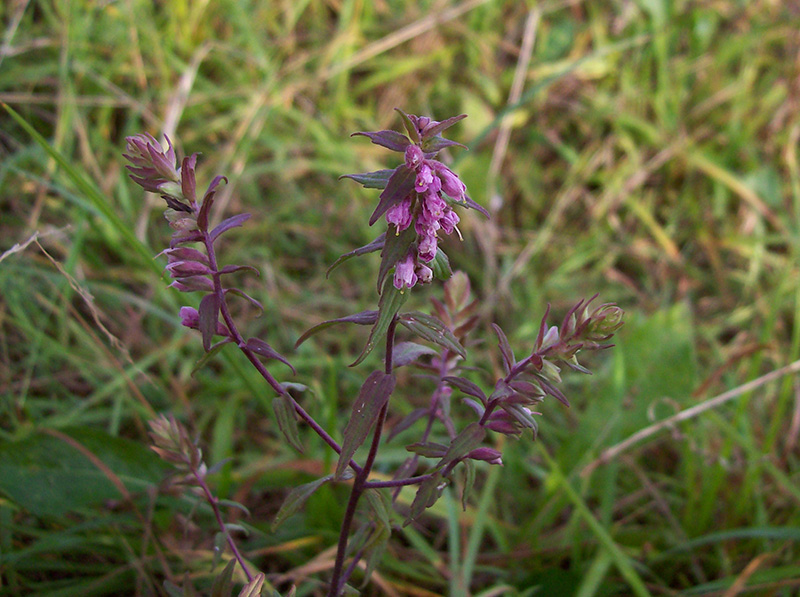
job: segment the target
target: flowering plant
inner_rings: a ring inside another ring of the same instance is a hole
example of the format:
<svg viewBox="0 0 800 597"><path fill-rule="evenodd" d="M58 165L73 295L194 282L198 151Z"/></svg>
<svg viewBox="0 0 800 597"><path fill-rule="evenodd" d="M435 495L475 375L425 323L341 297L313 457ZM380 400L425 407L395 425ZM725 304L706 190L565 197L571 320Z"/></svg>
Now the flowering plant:
<svg viewBox="0 0 800 597"><path fill-rule="evenodd" d="M348 323L371 326L366 344L352 365L360 365L379 343L385 346L382 368L367 374L338 441L291 394L302 385L279 382L263 364L274 359L294 370L290 362L262 339L242 335L227 304L232 295L262 306L242 290L225 285L226 275L253 267L219 264L215 244L221 235L245 223L250 214L233 215L211 229L208 221L218 186L227 179L216 176L198 203L195 177L196 153L183 159L179 167L170 140L166 151L148 134L128 138L127 157L133 180L148 191L159 193L167 203L166 217L174 231L169 247L163 252L174 289L202 293L198 308L184 306L180 312L182 325L200 331L204 348L210 355L228 344L235 344L276 394L273 406L279 428L291 446L301 449L298 420L309 426L339 455L335 469L328 475L292 490L275 518L274 527L298 510L309 496L326 483L351 482L334 563L328 579L328 596L344 595L357 568L363 566L365 583L378 563L392 533L393 511L401 511L406 525L418 519L452 484L459 484L465 508L476 474L475 461L502 465L502 453L488 442L491 432L518 437L528 430L537 433L536 408L549 396L569 405L558 385L563 367L588 374L577 358L581 350L602 350L622 323L622 310L612 303L591 307L592 300L578 302L565 316L560 327L546 325L549 308L542 319L536 341L528 354L518 361L503 330L493 324L504 372L488 392L465 375L467 336L476 330L480 320L466 274L451 271L448 258L439 245L440 235L458 234L459 208L469 208L490 215L468 196L464 182L436 156L442 149L461 145L440 135L465 116L461 115L439 122L399 111L407 134L389 130L355 133L369 138L373 143L403 154L403 161L396 168L345 176L370 189L381 189L380 199L369 220L371 226L383 218L388 228L368 244L341 256L328 271L355 257L379 251L377 308L322 322L302 334L297 344L335 324ZM199 448L176 419L163 416L151 424L154 450L178 469L180 482L191 487L211 505L219 526L218 544L227 544L233 556L219 586L230 593L233 569L237 562L248 581L241 594L257 595L265 585L265 575L256 573L237 546L220 508L235 505L215 498L206 480L209 472ZM427 405L416 409L399 421L384 438L387 415L397 384L396 369L405 366L420 368L436 381ZM371 477L381 444L420 422L425 424L419 440L406 446L409 456L387 481ZM432 312L401 311L412 288L442 279L444 300L432 299ZM473 410L473 421L460 429L450 413L452 392L460 393L468 415ZM395 499L403 487L417 488L411 505L404 509ZM363 445L369 446L365 459L358 463L355 453ZM400 325L410 337L400 342ZM433 436L438 422L443 431Z"/></svg>

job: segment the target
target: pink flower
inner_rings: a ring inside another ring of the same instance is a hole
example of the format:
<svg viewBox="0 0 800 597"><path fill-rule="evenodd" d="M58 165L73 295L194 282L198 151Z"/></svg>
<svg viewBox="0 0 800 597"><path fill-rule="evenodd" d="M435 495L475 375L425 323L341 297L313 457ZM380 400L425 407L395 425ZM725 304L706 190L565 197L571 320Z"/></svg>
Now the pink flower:
<svg viewBox="0 0 800 597"><path fill-rule="evenodd" d="M442 190L449 196L457 201L461 202L465 200L466 187L459 177L442 163L437 161L432 161L436 172L437 177L441 180Z"/></svg>
<svg viewBox="0 0 800 597"><path fill-rule="evenodd" d="M418 249L419 258L423 261L428 262L432 261L435 257L438 245L438 237L434 234L422 236L419 242Z"/></svg>
<svg viewBox="0 0 800 597"><path fill-rule="evenodd" d="M433 171L427 163L423 162L417 171L415 185L415 189L417 193L425 193L434 180Z"/></svg>
<svg viewBox="0 0 800 597"><path fill-rule="evenodd" d="M448 207L444 212L442 216L439 220L440 225L446 234L452 234L460 220L459 216L458 216L454 210Z"/></svg>
<svg viewBox="0 0 800 597"><path fill-rule="evenodd" d="M415 272L417 276L420 283L425 284L431 282L433 278L433 272L431 268L423 264L418 264L416 267Z"/></svg>
<svg viewBox="0 0 800 597"><path fill-rule="evenodd" d="M441 219L447 208L447 204L443 198L437 193L426 193L423 197L422 203L423 211L427 221L437 221L441 227Z"/></svg>
<svg viewBox="0 0 800 597"><path fill-rule="evenodd" d="M395 271L393 283L396 288L401 291L405 288L412 288L416 283L418 279L417 275L415 272L415 262L413 252L409 252L406 256L395 265Z"/></svg>
<svg viewBox="0 0 800 597"><path fill-rule="evenodd" d="M417 145L411 144L406 147L404 156L406 165L409 169L416 170L424 158L423 151Z"/></svg>
<svg viewBox="0 0 800 597"><path fill-rule="evenodd" d="M404 230L409 227L413 219L413 216L411 212L411 196L409 195L399 203L388 209L385 215L387 223L395 225L398 232Z"/></svg>

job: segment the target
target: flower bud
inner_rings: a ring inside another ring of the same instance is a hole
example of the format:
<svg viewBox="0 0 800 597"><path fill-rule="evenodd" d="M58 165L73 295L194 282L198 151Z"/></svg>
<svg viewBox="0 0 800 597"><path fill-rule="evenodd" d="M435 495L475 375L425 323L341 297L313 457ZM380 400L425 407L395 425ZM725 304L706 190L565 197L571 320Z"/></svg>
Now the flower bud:
<svg viewBox="0 0 800 597"><path fill-rule="evenodd" d="M494 465L502 465L502 455L498 450L487 447L481 447L471 451L467 454L467 458L475 460L479 460L488 462Z"/></svg>

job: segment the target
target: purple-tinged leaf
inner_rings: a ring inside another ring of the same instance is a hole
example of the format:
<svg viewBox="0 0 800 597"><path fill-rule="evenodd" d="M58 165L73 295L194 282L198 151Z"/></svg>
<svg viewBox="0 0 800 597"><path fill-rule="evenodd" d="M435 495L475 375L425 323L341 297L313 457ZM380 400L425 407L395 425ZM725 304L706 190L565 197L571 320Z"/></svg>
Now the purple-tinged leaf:
<svg viewBox="0 0 800 597"><path fill-rule="evenodd" d="M442 459L437 465L436 469L441 469L445 467L449 464L463 458L471 451L479 446L482 442L485 436L486 432L485 428L480 425L475 421L463 429L452 441L446 453Z"/></svg>
<svg viewBox="0 0 800 597"><path fill-rule="evenodd" d="M528 398L535 399L540 399L545 394L537 384L522 380L513 380L508 385L515 391Z"/></svg>
<svg viewBox="0 0 800 597"><path fill-rule="evenodd" d="M505 334L500 327L493 323L492 322L492 327L498 337L498 344L502 357L505 373L508 375L516 362L514 355L507 338Z"/></svg>
<svg viewBox="0 0 800 597"><path fill-rule="evenodd" d="M219 273L222 274L229 274L244 270L248 270L253 272L260 277L260 273L258 269L252 266L246 265L227 265L222 268Z"/></svg>
<svg viewBox="0 0 800 597"><path fill-rule="evenodd" d="M212 346L209 351L204 354L198 361L193 368L190 374L193 377L198 370L200 369L218 353L225 345L233 342L230 338L226 338Z"/></svg>
<svg viewBox="0 0 800 597"><path fill-rule="evenodd" d="M548 330L547 322L547 318L550 312L551 307L549 302L543 316L541 320L537 337L534 347L534 353L536 353L542 345L545 335Z"/></svg>
<svg viewBox="0 0 800 597"><path fill-rule="evenodd" d="M384 246L381 253L381 262L379 268L377 284L378 292L380 293L387 275L397 262L406 257L412 244L416 238L416 233L413 226L410 226L398 234L395 225L390 225L385 237Z"/></svg>
<svg viewBox="0 0 800 597"><path fill-rule="evenodd" d="M385 335L392 320L399 310L407 298L408 294L401 292L393 286L391 278L386 280L383 292L379 300L379 307L378 318L371 330L366 344L359 356L350 366L355 366L362 362L366 357L374 348L377 342L381 340Z"/></svg>
<svg viewBox="0 0 800 597"><path fill-rule="evenodd" d="M440 473L436 473L422 483L420 485L410 508L408 516L402 526L406 526L419 517L428 508L434 505L441 495L448 483L448 479L444 479Z"/></svg>
<svg viewBox="0 0 800 597"><path fill-rule="evenodd" d="M365 560L366 567L363 584L367 583L376 565L380 561L392 532L389 514L392 510L391 503L385 491L377 489L368 489L364 494L367 499L367 504L371 511L372 517L375 521L375 527L372 533L363 546L363 556Z"/></svg>
<svg viewBox="0 0 800 597"><path fill-rule="evenodd" d="M427 129L424 135L425 139L427 139L435 137L448 128L452 126L459 121L466 118L467 114L463 114L452 117L440 122L436 125Z"/></svg>
<svg viewBox="0 0 800 597"><path fill-rule="evenodd" d="M340 256L328 269L325 276L328 277L333 270L346 261L354 257L381 250L383 249L385 240L385 233L381 233L377 238L368 244Z"/></svg>
<svg viewBox="0 0 800 597"><path fill-rule="evenodd" d="M375 132L358 132L351 134L351 137L356 136L366 136L375 144L397 152L404 152L406 147L412 143L404 134L391 130L384 130Z"/></svg>
<svg viewBox="0 0 800 597"><path fill-rule="evenodd" d="M198 153L193 153L192 155L184 158L182 164L180 172L181 176L181 187L183 196L187 199L194 205L196 202L196 193L195 170Z"/></svg>
<svg viewBox="0 0 800 597"><path fill-rule="evenodd" d="M217 330L217 326L219 318L220 302L217 293L210 293L201 300L198 310L199 316L199 329L202 335L202 341L205 351L209 351L213 337Z"/></svg>
<svg viewBox="0 0 800 597"><path fill-rule="evenodd" d="M366 173L359 173L343 175L339 177L340 179L345 178L349 178L364 186L364 188L371 189L383 189L386 187L391 176L395 171L395 169L384 169Z"/></svg>
<svg viewBox="0 0 800 597"><path fill-rule="evenodd" d="M403 164L397 167L389 179L385 189L381 194L379 204L375 209L369 220L369 226L373 225L387 210L404 200L408 195L414 191L416 178L416 173Z"/></svg>
<svg viewBox="0 0 800 597"><path fill-rule="evenodd" d="M425 355L436 355L437 351L429 347L411 342L402 342L395 345L392 356L393 367L396 368L411 364L419 358Z"/></svg>
<svg viewBox="0 0 800 597"><path fill-rule="evenodd" d="M379 416L384 405L388 402L395 385L395 376L381 371L373 371L365 381L354 404L353 409L343 435L342 449L334 477L337 481L341 479L358 447L362 445Z"/></svg>
<svg viewBox="0 0 800 597"><path fill-rule="evenodd" d="M448 376L443 378L444 381L457 388L466 394L479 399L483 403L484 407L488 402L488 398L480 387L474 383L462 377Z"/></svg>
<svg viewBox="0 0 800 597"><path fill-rule="evenodd" d="M481 404L475 400L471 398L463 398L462 401L468 406L474 410L478 416L478 417L482 417L485 412L485 407Z"/></svg>
<svg viewBox="0 0 800 597"><path fill-rule="evenodd" d="M496 383L495 388L489 399L492 402L498 401L501 402L515 394L514 390L511 388L505 380L501 378Z"/></svg>
<svg viewBox="0 0 800 597"><path fill-rule="evenodd" d="M402 110L398 108L395 108L395 111L397 111L401 117L403 124L407 131L412 142L417 143L420 141L419 132L414 124L406 113Z"/></svg>
<svg viewBox="0 0 800 597"><path fill-rule="evenodd" d="M454 141L440 137L433 137L425 140L422 144L423 151L427 154L435 154L447 147L456 146L468 150L468 147L464 145Z"/></svg>
<svg viewBox="0 0 800 597"><path fill-rule="evenodd" d="M462 487L461 502L463 511L466 511L469 496L474 486L476 475L476 469L474 461L466 458L462 463L464 467L464 472L465 478Z"/></svg>
<svg viewBox="0 0 800 597"><path fill-rule="evenodd" d="M301 453L303 453L303 447L300 441L299 431L297 423L294 405L290 397L286 395L282 395L272 399L272 406L279 428L291 446Z"/></svg>
<svg viewBox="0 0 800 597"><path fill-rule="evenodd" d="M183 292L201 291L208 292L214 292L214 285L212 281L206 277L194 276L193 277L180 279L180 281L176 280L168 286Z"/></svg>
<svg viewBox="0 0 800 597"><path fill-rule="evenodd" d="M466 359L466 351L453 334L445 325L442 321L435 317L424 313L415 311L401 314L400 321L403 325L423 339L433 342Z"/></svg>
<svg viewBox="0 0 800 597"><path fill-rule="evenodd" d="M198 230L187 231L173 234L170 241L170 248L174 248L182 244L189 243L199 242L203 240L203 233Z"/></svg>
<svg viewBox="0 0 800 597"><path fill-rule="evenodd" d="M474 209L478 211L482 214L488 219L490 218L490 214L484 207L480 205L469 197L465 195L464 201L463 203L468 207Z"/></svg>
<svg viewBox="0 0 800 597"><path fill-rule="evenodd" d="M231 217L225 220L213 229L209 235L212 242L216 240L221 234L233 228L241 226L247 220L251 217L249 213L243 213Z"/></svg>
<svg viewBox="0 0 800 597"><path fill-rule="evenodd" d="M558 400L563 404L568 407L570 407L570 404L568 400L561 390L559 389L549 381L542 376L538 376L541 385L544 391Z"/></svg>
<svg viewBox="0 0 800 597"><path fill-rule="evenodd" d="M199 211L197 220L199 229L205 232L208 227L208 223L209 213L214 200L217 186L223 181L227 184L228 181L226 177L222 176L216 176L210 184L203 198L202 204Z"/></svg>
<svg viewBox="0 0 800 597"><path fill-rule="evenodd" d="M538 423L534 417L532 411L523 405L515 404L504 404L500 407L518 422L522 427L532 429L535 438L538 431Z"/></svg>
<svg viewBox="0 0 800 597"><path fill-rule="evenodd" d="M313 335L333 325L341 323L353 323L359 325L372 325L376 323L378 319L379 311L375 310L368 310L356 314L323 322L314 326L306 331L295 343L295 349L299 346L306 340Z"/></svg>
<svg viewBox="0 0 800 597"><path fill-rule="evenodd" d="M205 265L209 265L209 260L205 253L193 248L185 247L181 247L175 248L166 249L156 256L167 255L169 262L180 261L196 261Z"/></svg>
<svg viewBox="0 0 800 597"><path fill-rule="evenodd" d="M249 582L243 587L238 596L239 597L260 597L262 593L263 588L266 578L264 573L259 573L254 576L253 580Z"/></svg>
<svg viewBox="0 0 800 597"><path fill-rule="evenodd" d="M243 347L259 355L268 359L274 359L279 361L289 367L296 376L296 370L287 359L275 350L267 343L257 338L250 338Z"/></svg>
<svg viewBox="0 0 800 597"><path fill-rule="evenodd" d="M237 562L235 558L231 558L223 570L213 581L211 589L211 597L228 597L232 594L234 586L233 579L233 573Z"/></svg>
<svg viewBox="0 0 800 597"><path fill-rule="evenodd" d="M406 446L406 450L427 458L441 458L448 452L448 446L434 442L418 442Z"/></svg>
<svg viewBox="0 0 800 597"><path fill-rule="evenodd" d="M430 409L426 408L417 408L399 422L393 426L387 437L387 442L412 426L417 421L430 412Z"/></svg>
<svg viewBox="0 0 800 597"><path fill-rule="evenodd" d="M226 293L232 293L243 298L248 301L254 306L259 309L262 314L264 312L264 308L261 303L244 292L237 288L226 288L224 292Z"/></svg>
<svg viewBox="0 0 800 597"><path fill-rule="evenodd" d="M312 482L295 487L286 497L271 525L273 533L280 524L290 516L298 511L311 495L319 489L323 485L333 479L332 475L328 475Z"/></svg>

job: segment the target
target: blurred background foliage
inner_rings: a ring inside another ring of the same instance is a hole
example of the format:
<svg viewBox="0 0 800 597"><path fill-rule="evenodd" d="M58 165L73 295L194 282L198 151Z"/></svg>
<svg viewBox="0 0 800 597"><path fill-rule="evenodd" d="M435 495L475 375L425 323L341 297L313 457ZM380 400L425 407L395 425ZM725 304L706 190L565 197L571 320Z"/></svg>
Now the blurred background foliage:
<svg viewBox="0 0 800 597"><path fill-rule="evenodd" d="M210 462L231 459L213 479L219 495L247 504L254 516L229 515L251 531L239 540L247 556L281 591L298 582L299 595L317 595L330 568L347 487L324 487L277 533L268 524L290 488L329 472L333 458L318 439L304 432L306 452L299 456L281 439L269 407L272 394L234 350L192 374L203 348L195 334L179 326L178 307L197 298L170 291L158 254L170 238L159 197L144 197L123 169L124 136L141 132L170 135L181 154L200 151L199 180L229 175L217 205L227 214L250 211L254 218L220 245L223 262L258 266L262 276L240 277L241 286L267 306L263 316L236 302L238 318L291 359L310 391L302 400L324 425L341 432L342 416L378 355L356 369L347 369L366 338L361 328L320 334L293 353L294 340L310 325L374 306L377 256L350 261L326 279L325 271L338 255L370 241L377 233L366 224L378 195L337 176L397 165L398 157L349 133L401 126L393 108L440 118L467 113L449 136L471 147L448 155L474 199L492 211L492 221L462 213L464 241L445 241L453 267L467 272L482 303L482 331L499 322L520 356L533 345L540 317L550 302L554 323L575 301L598 293L629 313L614 350L589 359L595 375L566 381L572 408L543 404L539 440L506 441L503 469L481 467L472 506L463 513L450 493L420 525L398 530L365 595L793 595L800 584L800 491L798 484L800 397L790 374L745 392L742 384L796 361L800 347L800 169L800 7L780 0L425 0L169 0L8 0L0 5L0 98L43 138L44 146L4 109L0 112L0 251L0 311L0 593L11 595L162 595L164 579L208 590L215 565L212 518L195 501L157 491L166 469L147 448L146 423L160 412L173 412L197 434ZM603 451L656 422L732 389L735 399L666 428L597 465ZM395 400L394 421L426 398L430 383L403 371L407 400ZM500 368L495 343L488 334L469 357L484 381ZM383 451L378 469L388 473L406 455L400 440ZM416 289L407 306L424 309L440 288Z"/></svg>

